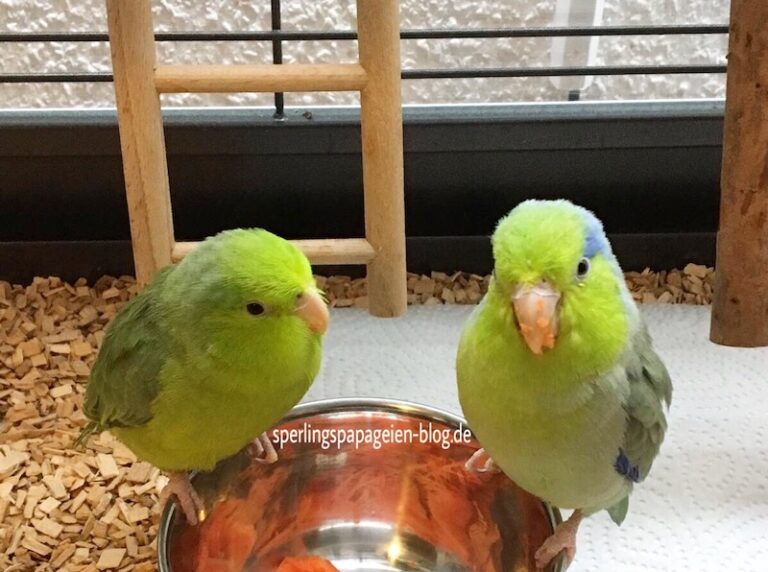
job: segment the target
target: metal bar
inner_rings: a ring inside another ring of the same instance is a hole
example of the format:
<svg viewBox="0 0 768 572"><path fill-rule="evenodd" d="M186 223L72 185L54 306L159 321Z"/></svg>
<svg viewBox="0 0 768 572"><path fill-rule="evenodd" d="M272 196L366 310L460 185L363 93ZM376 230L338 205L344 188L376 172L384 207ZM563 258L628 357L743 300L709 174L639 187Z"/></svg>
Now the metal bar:
<svg viewBox="0 0 768 572"><path fill-rule="evenodd" d="M102 73L98 72L94 73L88 72L83 73L51 73L29 74L22 73L18 74L0 74L0 84L4 83L8 84L31 83L88 83L113 82L113 77L111 73Z"/></svg>
<svg viewBox="0 0 768 572"><path fill-rule="evenodd" d="M401 31L401 39L441 39L464 38L505 38L560 37L583 36L674 35L728 34L729 29L727 25L665 25L663 26L592 26L570 27L547 27L479 29L446 30L442 29L406 30Z"/></svg>
<svg viewBox="0 0 768 572"><path fill-rule="evenodd" d="M277 31L281 30L281 5L280 0L271 0L271 26L273 31ZM274 93L275 113L275 118L280 119L284 118L284 93L280 92ZM277 65L282 64L283 60L282 55L282 43L280 39L272 39L273 64Z"/></svg>
<svg viewBox="0 0 768 572"><path fill-rule="evenodd" d="M639 75L693 74L716 73L726 73L726 65L663 65L661 66L621 66L567 67L493 68L435 69L419 69L403 70L402 79L447 79L470 78L499 78L577 76Z"/></svg>
<svg viewBox="0 0 768 572"><path fill-rule="evenodd" d="M477 68L455 69L419 69L403 70L402 78L407 80L424 79L492 78L581 76L640 75L661 75L726 73L726 65L713 64L709 65L631 66L608 66L555 68L551 67L516 68ZM112 75L108 73L44 73L40 74L0 74L0 83L67 83L108 82L112 81Z"/></svg>
<svg viewBox="0 0 768 572"><path fill-rule="evenodd" d="M511 28L441 29L415 29L401 30L400 39L514 38L588 36L639 36L662 35L715 35L728 33L728 26L721 24L705 25L620 26L548 27ZM156 33L155 38L157 42L176 41L260 41L343 40L357 40L357 33L351 30L329 31L291 31L273 30L269 31L226 32L172 32ZM96 32L76 32L72 33L0 33L0 43L25 42L105 42L109 40L106 33Z"/></svg>

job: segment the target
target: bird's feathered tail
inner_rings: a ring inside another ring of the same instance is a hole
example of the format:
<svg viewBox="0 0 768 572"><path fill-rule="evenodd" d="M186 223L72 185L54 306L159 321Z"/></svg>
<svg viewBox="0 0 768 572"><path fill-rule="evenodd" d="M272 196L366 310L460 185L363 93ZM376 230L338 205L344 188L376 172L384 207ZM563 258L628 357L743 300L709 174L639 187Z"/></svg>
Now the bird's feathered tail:
<svg viewBox="0 0 768 572"><path fill-rule="evenodd" d="M100 433L102 430L101 426L98 423L91 421L82 429L80 434L77 439L73 444L73 448L77 450L83 450L88 440L92 435Z"/></svg>
<svg viewBox="0 0 768 572"><path fill-rule="evenodd" d="M611 518L615 524L620 526L624 520L627 514L628 510L629 498L629 494L623 498L623 499L612 506L606 509Z"/></svg>

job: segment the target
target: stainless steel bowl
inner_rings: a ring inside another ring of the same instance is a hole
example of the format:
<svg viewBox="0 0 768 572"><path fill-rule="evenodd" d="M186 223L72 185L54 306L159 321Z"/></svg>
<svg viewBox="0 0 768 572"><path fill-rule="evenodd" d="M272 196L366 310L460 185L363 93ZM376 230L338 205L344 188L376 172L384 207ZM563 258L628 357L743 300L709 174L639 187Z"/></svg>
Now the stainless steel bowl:
<svg viewBox="0 0 768 572"><path fill-rule="evenodd" d="M207 517L200 526L190 527L173 505L166 508L161 521L158 548L160 572L274 572L286 557L317 555L328 560L341 571L371 572L375 571L516 572L536 570L533 555L559 520L559 514L500 474L476 474L465 471L464 463L478 447L460 417L412 403L372 399L339 399L304 404L295 408L270 435L288 437L293 429L294 442L278 447L279 461L271 465L258 464L244 451L220 463L213 472L197 474L192 481L207 505ZM341 439L342 433L349 442L340 445L328 441ZM559 561L548 569L554 572L564 569Z"/></svg>

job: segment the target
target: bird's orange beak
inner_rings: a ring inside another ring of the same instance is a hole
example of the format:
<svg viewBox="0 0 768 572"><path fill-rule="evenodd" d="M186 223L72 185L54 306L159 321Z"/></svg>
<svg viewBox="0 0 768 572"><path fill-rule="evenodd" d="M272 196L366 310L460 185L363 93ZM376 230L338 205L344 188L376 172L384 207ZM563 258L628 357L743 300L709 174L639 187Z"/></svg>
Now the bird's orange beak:
<svg viewBox="0 0 768 572"><path fill-rule="evenodd" d="M513 294L511 300L520 331L525 342L533 353L539 355L543 353L544 349L550 349L554 347L558 332L558 317L557 308L560 297L560 293L547 282L544 281L532 286L528 285L519 286Z"/></svg>
<svg viewBox="0 0 768 572"><path fill-rule="evenodd" d="M300 318L305 321L312 332L322 335L327 331L329 323L329 313L327 305L319 293L313 289L309 289L296 299L294 310L295 314Z"/></svg>

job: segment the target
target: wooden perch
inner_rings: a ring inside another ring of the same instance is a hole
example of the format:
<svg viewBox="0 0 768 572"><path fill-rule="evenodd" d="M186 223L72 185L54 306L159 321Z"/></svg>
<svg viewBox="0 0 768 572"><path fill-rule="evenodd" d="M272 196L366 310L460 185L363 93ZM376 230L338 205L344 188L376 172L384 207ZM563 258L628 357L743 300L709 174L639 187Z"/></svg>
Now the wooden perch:
<svg viewBox="0 0 768 572"><path fill-rule="evenodd" d="M710 336L713 342L726 345L748 347L768 345L768 23L768 3L764 0L732 0L721 188L720 224L717 243L716 279Z"/></svg>

